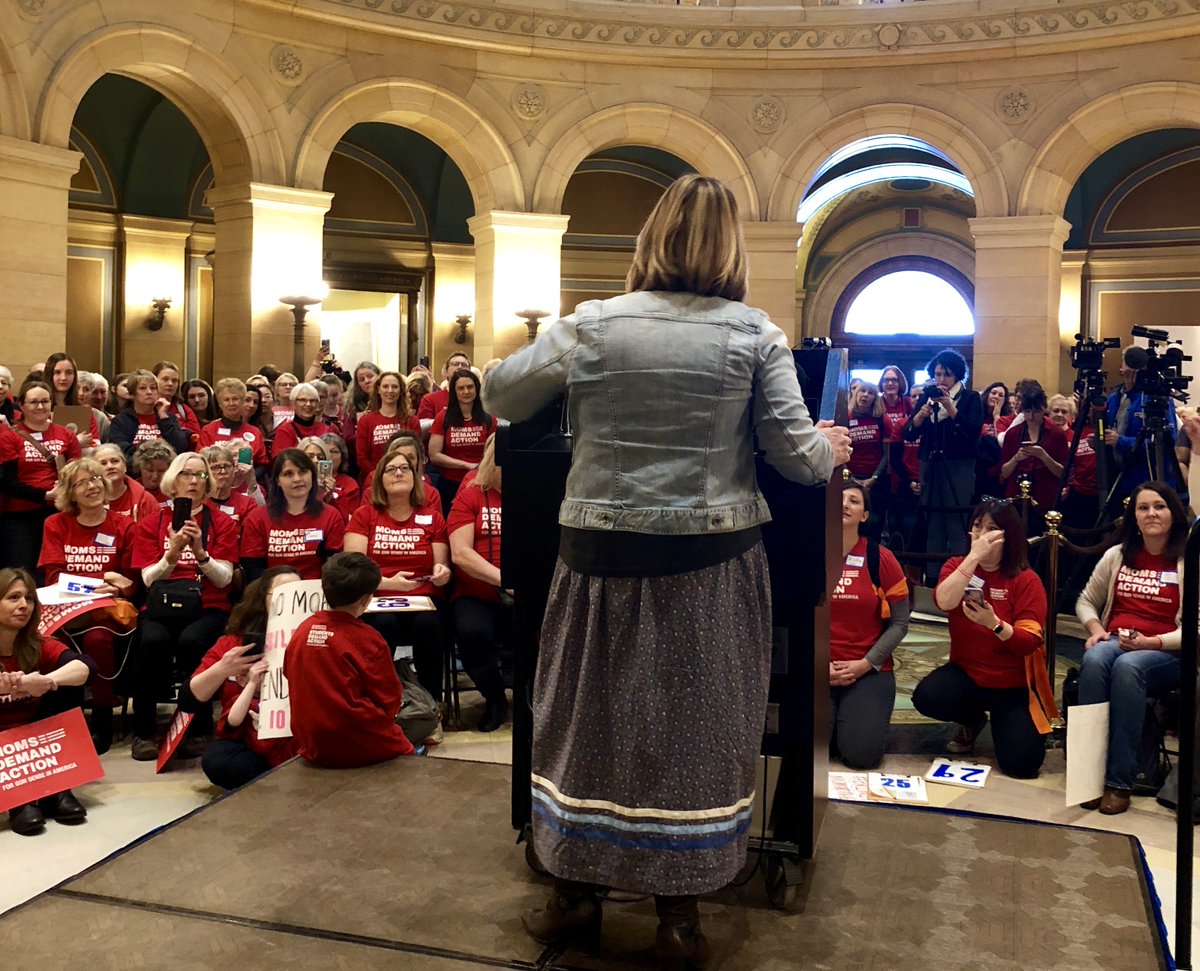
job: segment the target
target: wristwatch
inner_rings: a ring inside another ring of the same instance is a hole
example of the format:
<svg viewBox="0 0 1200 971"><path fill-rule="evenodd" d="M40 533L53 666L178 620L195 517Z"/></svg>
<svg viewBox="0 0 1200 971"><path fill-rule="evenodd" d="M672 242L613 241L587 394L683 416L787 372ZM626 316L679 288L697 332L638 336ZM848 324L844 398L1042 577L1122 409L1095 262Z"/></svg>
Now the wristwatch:
<svg viewBox="0 0 1200 971"><path fill-rule="evenodd" d="M998 623L991 629L993 634L998 636L1002 633L1004 628L1004 624L1002 621L998 621Z"/></svg>

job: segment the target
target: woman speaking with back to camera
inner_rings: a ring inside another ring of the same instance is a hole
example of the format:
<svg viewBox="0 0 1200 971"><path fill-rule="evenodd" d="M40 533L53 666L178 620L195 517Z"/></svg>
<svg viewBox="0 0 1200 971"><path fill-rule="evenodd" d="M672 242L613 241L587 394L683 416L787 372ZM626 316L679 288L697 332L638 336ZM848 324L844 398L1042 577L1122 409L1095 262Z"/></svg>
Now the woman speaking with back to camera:
<svg viewBox="0 0 1200 971"><path fill-rule="evenodd" d="M804 404L786 337L763 312L746 306L746 260L736 201L720 181L689 174L668 188L642 228L624 296L585 303L489 373L485 391L488 412L522 421L567 389L575 447L560 516L563 537L543 628L534 694L533 823L537 854L557 880L546 908L525 915L526 930L539 941L598 943L601 914L596 885L654 894L660 921L656 942L661 967L701 967L709 950L699 927L697 896L728 884L743 865L767 693L771 635L770 585L758 527L770 517L754 478L754 438L771 464L797 483L821 484L850 456L846 429L814 427ZM745 698L740 710L718 712L713 697Z"/></svg>

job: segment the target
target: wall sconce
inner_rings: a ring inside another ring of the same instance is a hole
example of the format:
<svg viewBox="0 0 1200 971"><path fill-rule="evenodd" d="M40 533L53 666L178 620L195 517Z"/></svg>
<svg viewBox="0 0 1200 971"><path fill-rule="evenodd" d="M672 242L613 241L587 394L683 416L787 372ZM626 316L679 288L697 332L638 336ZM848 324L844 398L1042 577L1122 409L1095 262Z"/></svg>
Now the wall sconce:
<svg viewBox="0 0 1200 971"><path fill-rule="evenodd" d="M279 302L289 307L293 315L294 325L294 339L292 372L299 376L303 376L307 369L304 341L304 322L308 313L309 307L321 303L324 298L315 296L281 296Z"/></svg>
<svg viewBox="0 0 1200 971"><path fill-rule="evenodd" d="M461 345L466 343L467 337L467 328L471 321L471 314L459 314L456 318L456 323L457 329L453 336L453 341L457 344Z"/></svg>
<svg viewBox="0 0 1200 971"><path fill-rule="evenodd" d="M146 325L149 330L154 331L158 331L162 329L164 325L166 313L172 303L171 297L157 297L152 300L152 305L154 312L146 318Z"/></svg>
<svg viewBox="0 0 1200 971"><path fill-rule="evenodd" d="M528 330L528 343L533 343L536 338L538 329L540 323L540 319L551 316L549 311L526 309L517 313L517 316L525 319Z"/></svg>

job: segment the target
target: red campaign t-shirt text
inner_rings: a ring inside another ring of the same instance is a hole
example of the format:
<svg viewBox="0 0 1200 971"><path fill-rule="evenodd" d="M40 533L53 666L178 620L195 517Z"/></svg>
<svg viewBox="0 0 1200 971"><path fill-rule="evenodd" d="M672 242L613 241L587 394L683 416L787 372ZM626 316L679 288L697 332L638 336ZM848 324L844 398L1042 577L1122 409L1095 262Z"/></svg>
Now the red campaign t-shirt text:
<svg viewBox="0 0 1200 971"><path fill-rule="evenodd" d="M471 421L464 425L446 426L447 411L444 409L437 414L430 434L443 436L443 454L456 459L477 464L482 460L484 448L488 438L494 430L494 419L489 419L488 423L482 424ZM468 470L460 467L443 467L440 472L444 478L454 481L461 481Z"/></svg>
<svg viewBox="0 0 1200 971"><path fill-rule="evenodd" d="M142 519L133 530L132 567L137 570L156 564L161 560L169 545L169 531L172 521L171 509L169 505L159 509L158 515ZM237 525L225 514L210 509L208 513L209 527L205 532L204 548L208 555L215 559L236 563L238 556ZM217 587L201 572L202 605L206 608L215 608L229 611L229 589ZM175 567L165 580L194 579L199 571L195 554L186 545L179 556ZM196 515L196 522L204 529L203 515Z"/></svg>
<svg viewBox="0 0 1200 971"><path fill-rule="evenodd" d="M483 558L499 568L501 564L501 539L502 511L500 494L492 489L485 492L473 483L460 488L453 502L446 527L448 536L469 524L474 528L473 549ZM470 576L456 565L454 597L469 596L494 602L499 599L497 589Z"/></svg>
<svg viewBox="0 0 1200 971"><path fill-rule="evenodd" d="M137 415L137 426L132 441L134 447L145 442L159 440L162 436L158 422L158 417L156 413L148 415Z"/></svg>
<svg viewBox="0 0 1200 971"><path fill-rule="evenodd" d="M32 431L20 422L16 427L34 441L28 441L12 429L4 428L0 436L0 464L13 461L17 461L17 480L24 485L43 491L50 491L57 484L58 471L53 462L40 452L33 442L39 443L51 456L62 455L67 461L79 458L82 452L75 434L63 426L51 423L45 431ZM45 503L39 503L11 496L4 496L4 508L11 512L28 511L45 507Z"/></svg>
<svg viewBox="0 0 1200 971"><path fill-rule="evenodd" d="M1085 426L1081 432L1069 479L1071 488L1083 495L1098 495L1097 455L1093 445L1095 432L1091 426Z"/></svg>
<svg viewBox="0 0 1200 971"><path fill-rule="evenodd" d="M128 519L109 510L104 521L96 526L82 526L74 514L62 512L48 518L44 528L42 549L37 565L44 570L45 581L48 585L56 583L61 572L93 578L101 578L107 572L128 573L130 568L133 523Z"/></svg>
<svg viewBox="0 0 1200 971"><path fill-rule="evenodd" d="M251 512L243 526L241 555L248 559L266 559L268 568L287 565L293 567L303 579L320 579L322 561L320 551L332 554L342 550L345 525L341 514L331 506L322 504L320 512L315 515L304 513L293 515L285 512L279 519L272 518L265 507L260 507Z"/></svg>
<svg viewBox="0 0 1200 971"><path fill-rule="evenodd" d="M867 559L867 538L862 536L844 560L841 575L834 589L831 601L830 628L830 659L845 661L862 659L879 638L884 626L881 601L872 586ZM880 548L879 583L889 604L908 598L908 588L903 571L892 553L885 548ZM880 670L892 670L893 663L890 657Z"/></svg>
<svg viewBox="0 0 1200 971"><path fill-rule="evenodd" d="M1150 554L1143 549L1136 554L1133 566L1120 565L1113 590L1113 608L1107 624L1109 632L1114 633L1120 628L1133 629L1146 636L1158 636L1175 630L1181 592L1176 560L1168 556Z"/></svg>
<svg viewBox="0 0 1200 971"><path fill-rule="evenodd" d="M368 544L367 555L379 566L384 577L389 577L400 571L408 572L415 576L427 576L432 574L434 566L433 543L448 544L446 526L439 510L424 509L416 511L403 521L396 520L385 510L372 505L364 505L354 512L346 532L367 536ZM441 590L428 581L410 591L405 591L409 595L441 596Z"/></svg>
<svg viewBox="0 0 1200 971"><path fill-rule="evenodd" d="M873 417L857 417L851 416L848 420L848 429L853 451L848 465L853 476L859 479L868 478L874 474L881 461L883 453L883 432L880 420Z"/></svg>

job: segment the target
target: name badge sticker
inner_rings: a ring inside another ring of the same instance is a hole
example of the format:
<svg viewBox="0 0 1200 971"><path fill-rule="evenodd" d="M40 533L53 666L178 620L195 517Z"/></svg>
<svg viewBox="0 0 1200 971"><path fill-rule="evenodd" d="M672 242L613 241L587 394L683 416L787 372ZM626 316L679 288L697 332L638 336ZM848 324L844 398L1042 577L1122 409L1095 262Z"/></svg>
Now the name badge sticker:
<svg viewBox="0 0 1200 971"><path fill-rule="evenodd" d="M324 538L324 533L322 529L307 529L305 532L305 542L321 542Z"/></svg>
<svg viewBox="0 0 1200 971"><path fill-rule="evenodd" d="M219 510L224 513L231 516L236 516L236 512L234 507L230 505L223 504L219 506Z"/></svg>
<svg viewBox="0 0 1200 971"><path fill-rule="evenodd" d="M852 567L863 567L865 564L865 557L858 555L850 555L846 557L846 565Z"/></svg>
<svg viewBox="0 0 1200 971"><path fill-rule="evenodd" d="M221 425L217 430L217 435L229 437L232 433L230 429Z"/></svg>
<svg viewBox="0 0 1200 971"><path fill-rule="evenodd" d="M1162 571L1161 576L1161 583L1164 585L1178 585L1178 572L1173 570L1171 571Z"/></svg>
<svg viewBox="0 0 1200 971"><path fill-rule="evenodd" d="M112 535L104 533L96 533L95 540L97 545L107 547L112 547L115 542L115 537Z"/></svg>
<svg viewBox="0 0 1200 971"><path fill-rule="evenodd" d="M985 585L984 579L976 575L972 575L966 586L972 589L982 589Z"/></svg>
<svg viewBox="0 0 1200 971"><path fill-rule="evenodd" d="M415 516L415 523L418 525L432 525L433 521L433 517L432 514L423 515L419 514Z"/></svg>

